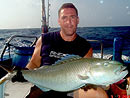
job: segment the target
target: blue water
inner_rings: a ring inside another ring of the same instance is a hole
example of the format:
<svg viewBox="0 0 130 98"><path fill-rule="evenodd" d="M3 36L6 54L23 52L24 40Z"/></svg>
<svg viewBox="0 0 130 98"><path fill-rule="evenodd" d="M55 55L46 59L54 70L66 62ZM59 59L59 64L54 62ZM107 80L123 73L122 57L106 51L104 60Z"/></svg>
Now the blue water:
<svg viewBox="0 0 130 98"><path fill-rule="evenodd" d="M119 26L115 27L79 27L77 31L78 34L86 39L94 40L98 40L102 41L104 48L104 54L112 54L113 48L113 41L115 37L122 37L124 39L123 50L123 55L125 55L129 57L130 57L130 26ZM0 30L0 53L2 49L3 47L3 46L9 37L13 35L33 35L39 37L41 34L41 29L39 28L32 28L28 29L6 29ZM91 43L93 48L94 48L94 52L100 52L100 44L95 42L93 43ZM51 27L50 32L53 31L57 31L60 29L58 28L52 28Z"/></svg>

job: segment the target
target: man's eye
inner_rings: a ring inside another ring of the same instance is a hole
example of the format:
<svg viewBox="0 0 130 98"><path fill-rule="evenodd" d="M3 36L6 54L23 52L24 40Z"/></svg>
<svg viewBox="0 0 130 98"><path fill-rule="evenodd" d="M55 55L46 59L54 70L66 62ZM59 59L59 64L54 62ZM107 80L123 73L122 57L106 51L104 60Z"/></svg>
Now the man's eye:
<svg viewBox="0 0 130 98"><path fill-rule="evenodd" d="M63 16L62 19L64 20L68 17Z"/></svg>
<svg viewBox="0 0 130 98"><path fill-rule="evenodd" d="M71 16L72 18L76 18L76 16Z"/></svg>
<svg viewBox="0 0 130 98"><path fill-rule="evenodd" d="M71 16L71 19L75 19L77 17L75 16Z"/></svg>

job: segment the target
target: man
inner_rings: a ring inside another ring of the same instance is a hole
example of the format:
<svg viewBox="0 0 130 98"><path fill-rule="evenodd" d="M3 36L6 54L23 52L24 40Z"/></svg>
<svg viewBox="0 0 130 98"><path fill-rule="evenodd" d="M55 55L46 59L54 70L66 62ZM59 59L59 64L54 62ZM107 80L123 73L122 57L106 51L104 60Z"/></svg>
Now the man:
<svg viewBox="0 0 130 98"><path fill-rule="evenodd" d="M75 6L71 3L64 3L59 10L58 15L58 22L60 26L61 27L60 32L56 32L43 34L42 35L38 40L36 44L36 46L34 52L30 61L26 67L29 69L32 69L37 68L44 65L51 65L53 64L62 57L63 57L69 54L78 55L82 57L84 57L88 58L92 57L92 50L91 46L86 40L82 38L78 35L76 33L77 26L79 23L78 11L77 10ZM33 88L32 91L33 92L29 94L27 98L46 98L46 96L53 97L55 97L68 98L66 94L67 93L60 93L53 91L48 92L44 92L42 97L37 97L39 96L38 93L39 91L39 94L43 92L37 89Z"/></svg>
<svg viewBox="0 0 130 98"><path fill-rule="evenodd" d="M69 42L74 41L77 36L76 32L77 26L79 22L79 20L78 13L76 8L72 5L68 3L69 4L64 4L59 11L59 12L58 16L59 14L58 22L61 27L60 35L63 40L67 42ZM41 52L42 40L45 40L41 38L43 37L40 37L37 42L35 49L35 50L31 59L31 60L27 66L28 69L32 69L40 67L41 63L41 60L42 58L40 54ZM92 57L92 48L89 47L91 46L86 46L90 49L88 49L84 52L86 52L84 55L84 57ZM63 7L67 7L68 8L65 8ZM73 7L75 8L71 8L72 7ZM79 47L82 48L84 47ZM68 6L69 7L70 7L69 9Z"/></svg>

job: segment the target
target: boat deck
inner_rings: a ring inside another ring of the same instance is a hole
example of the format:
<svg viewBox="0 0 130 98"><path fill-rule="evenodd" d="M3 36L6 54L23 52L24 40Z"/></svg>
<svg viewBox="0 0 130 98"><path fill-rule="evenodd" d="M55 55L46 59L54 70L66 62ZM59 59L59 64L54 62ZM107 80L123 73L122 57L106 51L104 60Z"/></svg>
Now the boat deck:
<svg viewBox="0 0 130 98"><path fill-rule="evenodd" d="M11 81L8 81L5 86L5 98L25 98L25 96L29 93L30 89L30 88L34 85L28 82L21 83L19 82L12 83Z"/></svg>
<svg viewBox="0 0 130 98"><path fill-rule="evenodd" d="M3 98L25 98L26 96L26 94L27 96L30 91L30 88L34 85L32 83L28 82L22 82L24 83L18 82L12 83L11 81L7 81L6 85L5 86L5 95L4 93L5 97ZM127 90L127 95L130 95L130 84ZM74 97L75 98L87 98L85 97L77 97L76 93ZM69 93L68 96L73 96L73 93ZM81 91L80 93L82 93Z"/></svg>

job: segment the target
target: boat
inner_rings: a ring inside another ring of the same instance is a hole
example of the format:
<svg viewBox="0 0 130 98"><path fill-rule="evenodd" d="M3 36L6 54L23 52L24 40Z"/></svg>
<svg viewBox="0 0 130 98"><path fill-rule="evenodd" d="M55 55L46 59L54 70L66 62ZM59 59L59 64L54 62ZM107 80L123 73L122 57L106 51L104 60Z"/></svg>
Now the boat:
<svg viewBox="0 0 130 98"><path fill-rule="evenodd" d="M39 39L35 36L29 36L13 35L7 41L1 53L0 58L0 66L2 66L10 70L13 69L14 66L17 66L21 68L25 68L26 65L29 61L33 53L37 39ZM4 85L0 85L1 87L0 91L3 91L4 87L12 89L16 90L12 92L14 92L18 90L21 92L21 97L19 97L20 95L19 93L15 95L13 94L10 94L8 91L8 89L6 89L6 92L0 92L0 98L14 98L14 95L15 97L16 98L21 98L25 97L26 94L29 93L29 90L32 85L33 87L33 84L26 82L27 83L16 82L15 84L10 81L8 81L3 84ZM126 66L130 65L130 61L123 61L121 58L123 49L122 51L122 49L123 39L119 37L115 37L117 38L114 38L113 47L113 55L112 60L116 60L120 62L123 62L125 66ZM46 17L45 6L45 0L42 0L42 25L41 27L43 32L46 33L48 32L49 26L49 21L48 17ZM12 41L16 38L24 38L33 39L33 40L28 47L21 46L12 44ZM101 59L103 59L103 45L102 41L93 39L94 40L87 40L91 42L95 42L100 43L101 49ZM0 78L1 78L7 74L7 71L0 67ZM23 87L25 92L23 93L22 89L19 88L21 87L18 87L19 85ZM15 89L16 86L18 88L20 89L16 89ZM11 88L11 85L13 85L13 87ZM78 98L80 97L76 97L74 98Z"/></svg>

